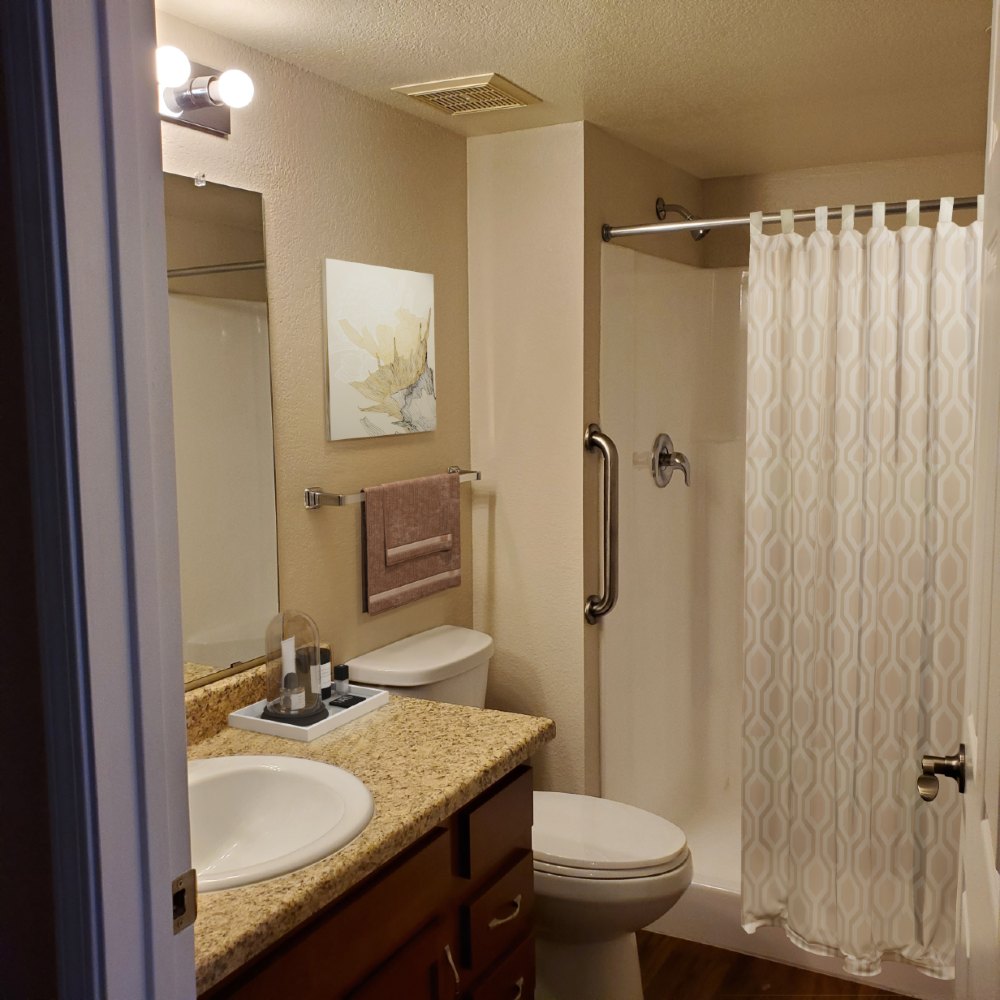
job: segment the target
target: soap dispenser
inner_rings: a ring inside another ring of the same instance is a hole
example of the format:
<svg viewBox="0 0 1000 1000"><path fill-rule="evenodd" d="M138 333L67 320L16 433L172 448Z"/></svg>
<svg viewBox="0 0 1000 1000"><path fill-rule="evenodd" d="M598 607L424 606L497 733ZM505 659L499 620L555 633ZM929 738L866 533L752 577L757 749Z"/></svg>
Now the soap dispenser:
<svg viewBox="0 0 1000 1000"><path fill-rule="evenodd" d="M319 670L320 660L320 646L318 629L314 621L302 612L286 610L273 618L267 629L265 638L266 662L266 705L261 715L264 719L298 725L309 725L328 716L328 711L321 699Z"/></svg>

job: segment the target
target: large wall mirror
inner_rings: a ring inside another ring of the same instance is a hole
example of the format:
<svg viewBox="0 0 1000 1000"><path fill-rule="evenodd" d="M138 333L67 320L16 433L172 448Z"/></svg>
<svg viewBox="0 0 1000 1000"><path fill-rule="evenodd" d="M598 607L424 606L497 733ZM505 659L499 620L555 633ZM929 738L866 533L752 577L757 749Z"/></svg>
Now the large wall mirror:
<svg viewBox="0 0 1000 1000"><path fill-rule="evenodd" d="M262 655L265 629L278 608L277 550L274 463L265 260L261 195L255 193L165 173L164 178L171 357L178 503L184 672L186 684L193 685L222 670Z"/></svg>

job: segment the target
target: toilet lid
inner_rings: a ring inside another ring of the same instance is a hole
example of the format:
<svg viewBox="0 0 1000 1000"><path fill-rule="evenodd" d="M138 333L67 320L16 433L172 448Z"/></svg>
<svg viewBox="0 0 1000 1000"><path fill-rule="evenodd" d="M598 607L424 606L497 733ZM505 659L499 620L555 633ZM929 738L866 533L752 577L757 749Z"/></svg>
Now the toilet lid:
<svg viewBox="0 0 1000 1000"><path fill-rule="evenodd" d="M392 687L407 687L427 685L451 678L488 663L493 651L493 641L489 635L465 627L444 625L408 637L348 660L351 678L358 683Z"/></svg>
<svg viewBox="0 0 1000 1000"><path fill-rule="evenodd" d="M534 792L533 854L536 860L568 868L610 871L649 869L667 870L687 853L686 839L682 830L667 820L641 809L623 803L584 795L554 792Z"/></svg>

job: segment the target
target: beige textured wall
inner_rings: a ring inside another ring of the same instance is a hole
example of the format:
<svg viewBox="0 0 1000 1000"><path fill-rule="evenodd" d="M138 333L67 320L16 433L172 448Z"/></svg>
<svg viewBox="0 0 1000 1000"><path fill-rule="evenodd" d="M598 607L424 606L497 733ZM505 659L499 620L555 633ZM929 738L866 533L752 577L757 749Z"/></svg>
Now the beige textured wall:
<svg viewBox="0 0 1000 1000"><path fill-rule="evenodd" d="M858 163L757 175L711 179L703 182L703 203L707 218L743 215L755 210L776 211L786 207L801 209L818 205L867 204L876 201L904 201L911 198L932 199L945 195L960 196L981 194L983 189L984 152L977 150L966 153L886 161ZM703 267L746 266L749 256L749 232L746 226L716 231L703 240ZM954 220L963 224L971 220L975 213L957 212ZM904 224L901 216L888 219L891 227ZM797 232L812 232L812 225L799 224ZM869 220L857 219L857 228L865 230ZM924 215L925 224L935 216Z"/></svg>
<svg viewBox="0 0 1000 1000"><path fill-rule="evenodd" d="M595 793L600 790L599 628L583 624L584 596L600 590L599 509L601 463L582 449L584 427L599 418L601 223L654 221L656 196L684 203L696 213L700 206L700 182L584 122L469 140L470 359L472 455L487 477L474 510L476 555L475 622L497 640L488 700L498 707L543 713L556 719L560 736L541 759L537 780L544 787ZM691 263L699 262L699 244L685 236L662 239L654 248L658 254Z"/></svg>
<svg viewBox="0 0 1000 1000"><path fill-rule="evenodd" d="M471 416L473 461L485 474L473 511L476 554L475 625L493 635L496 643L487 703L498 708L549 715L557 722L557 739L539 754L536 785L570 791L584 790L584 738L582 517L583 265L583 125L579 123L470 139L468 144Z"/></svg>
<svg viewBox="0 0 1000 1000"><path fill-rule="evenodd" d="M585 167L587 228L585 233L589 267L600 266L601 224L624 225L658 222L654 206L658 196L668 203L680 203L697 216L701 209L703 180L614 137L592 123L585 123ZM694 241L686 232L659 236L633 237L615 240L613 245L630 247L644 253L692 265L700 265L703 242ZM672 214L664 221L681 221L680 216ZM600 282L598 277L596 295L600 294Z"/></svg>
<svg viewBox="0 0 1000 1000"><path fill-rule="evenodd" d="M360 507L303 510L302 489L312 484L343 493L368 485L442 471L449 465L469 462L468 302L465 139L370 100L264 54L162 14L158 18L159 42L179 45L193 60L220 67L239 66L253 76L257 96L247 109L233 112L234 134L226 140L168 123L162 126L164 170L189 176L203 171L209 180L262 192L267 253L276 462L280 604L311 613L341 659L441 623L472 624L472 556L469 488L463 487L463 586L370 619L361 612ZM323 363L322 262L327 256L433 273L435 280L438 430L426 434L332 443L325 440Z"/></svg>

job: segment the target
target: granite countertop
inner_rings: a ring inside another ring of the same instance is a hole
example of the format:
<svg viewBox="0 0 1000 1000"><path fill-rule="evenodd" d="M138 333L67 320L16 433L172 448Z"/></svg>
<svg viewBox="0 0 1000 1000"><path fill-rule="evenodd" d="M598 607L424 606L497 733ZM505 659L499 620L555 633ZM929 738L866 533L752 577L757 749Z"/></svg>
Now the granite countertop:
<svg viewBox="0 0 1000 1000"><path fill-rule="evenodd" d="M295 872L248 886L199 894L195 938L197 990L202 993L241 967L437 825L531 755L555 735L555 724L548 719L393 696L386 706L308 744L226 727L189 746L190 759L240 754L279 754L309 758L340 766L358 776L372 791L376 811L370 823L354 841L333 855Z"/></svg>
<svg viewBox="0 0 1000 1000"><path fill-rule="evenodd" d="M183 678L185 685L196 680L201 680L215 673L219 672L221 668L189 661L184 661L183 666Z"/></svg>

